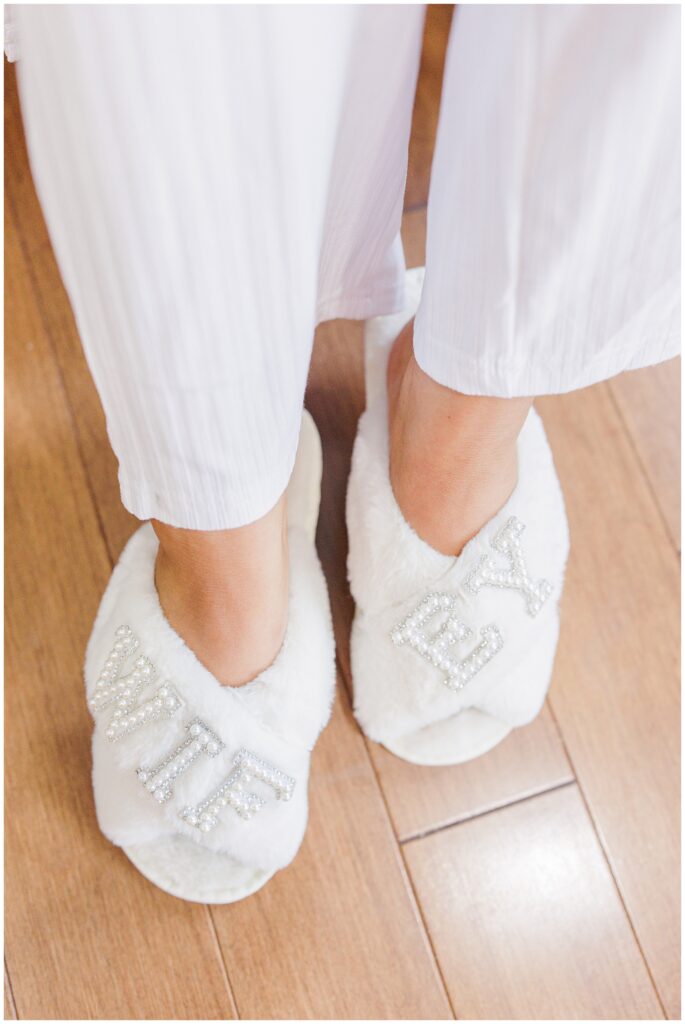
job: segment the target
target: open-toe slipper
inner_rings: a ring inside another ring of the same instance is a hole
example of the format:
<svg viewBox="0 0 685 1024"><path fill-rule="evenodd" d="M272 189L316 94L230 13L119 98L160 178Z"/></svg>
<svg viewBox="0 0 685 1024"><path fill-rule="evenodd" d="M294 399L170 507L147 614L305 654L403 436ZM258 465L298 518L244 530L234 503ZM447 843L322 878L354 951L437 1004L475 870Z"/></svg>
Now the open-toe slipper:
<svg viewBox="0 0 685 1024"><path fill-rule="evenodd" d="M356 610L350 643L355 713L364 733L402 758L423 765L454 764L474 758L498 744L512 728L530 722L540 710L550 682L559 629L558 602L561 594L569 541L563 497L542 423L531 410L518 440L519 482L503 508L469 541L458 557L446 556L424 543L404 518L395 500L389 477L386 371L389 352L402 327L415 315L420 297L424 269L408 271L404 312L367 321L365 336L367 407L359 422L347 495L349 547L348 572Z"/></svg>
<svg viewBox="0 0 685 1024"><path fill-rule="evenodd" d="M304 835L308 813L307 789L311 748L329 717L334 688L334 649L327 590L314 545L320 491L321 449L318 431L305 412L294 472L288 490L290 581L288 622L284 642L273 664L252 681L239 688L222 687L168 623L161 608L153 577L158 542L150 524L143 525L128 542L106 588L88 645L85 667L87 699L95 721L93 740L93 780L97 817L103 833L123 850L138 870L157 886L182 899L206 903L229 903L251 894L294 858Z"/></svg>

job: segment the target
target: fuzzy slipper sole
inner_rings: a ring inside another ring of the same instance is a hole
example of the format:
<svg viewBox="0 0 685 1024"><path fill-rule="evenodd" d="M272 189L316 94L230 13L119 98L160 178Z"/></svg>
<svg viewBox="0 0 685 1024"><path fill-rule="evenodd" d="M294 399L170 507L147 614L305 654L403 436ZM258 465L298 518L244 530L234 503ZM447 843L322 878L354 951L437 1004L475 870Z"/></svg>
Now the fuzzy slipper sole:
<svg viewBox="0 0 685 1024"><path fill-rule="evenodd" d="M209 850L181 835L173 835L160 840L123 847L123 851L139 872L156 886L171 895L186 901L207 904L227 904L239 901L257 892L271 879L276 872L267 872L242 864L228 855ZM295 465L287 491L288 513L291 522L295 521L304 526L309 537L313 542L318 516L322 467L322 451L319 433L310 414L304 410Z"/></svg>
<svg viewBox="0 0 685 1024"><path fill-rule="evenodd" d="M390 742L386 741L381 744L393 754L413 764L429 767L452 766L472 760L487 753L505 739L512 730L511 726L475 708L467 708L450 718L418 730L414 733ZM527 659L506 677L505 685L514 687L532 671L531 665L539 666L539 651L534 658ZM540 643L551 669L558 638L558 621L557 628L546 636Z"/></svg>
<svg viewBox="0 0 685 1024"><path fill-rule="evenodd" d="M266 884L275 872L267 873L241 864L233 858L206 849L179 835L157 841L124 848L124 852L136 869L149 881L172 896L191 902L222 905L238 901L256 892ZM188 881L189 877L193 879L192 885Z"/></svg>

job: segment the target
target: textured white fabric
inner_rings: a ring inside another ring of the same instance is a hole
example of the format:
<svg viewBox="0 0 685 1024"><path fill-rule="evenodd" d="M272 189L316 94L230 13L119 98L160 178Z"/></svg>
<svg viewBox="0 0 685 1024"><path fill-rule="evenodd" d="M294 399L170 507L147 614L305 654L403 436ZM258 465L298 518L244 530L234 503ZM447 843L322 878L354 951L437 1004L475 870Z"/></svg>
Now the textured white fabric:
<svg viewBox="0 0 685 1024"><path fill-rule="evenodd" d="M283 491L293 463L314 325L332 316L367 317L401 309L404 266L398 236L423 10L422 6L23 6L17 7L22 104L34 177L120 464L121 499L135 515L196 529L235 527L263 515ZM565 391L634 367L668 358L677 352L679 116L678 9L657 7L498 7L466 5L455 13L430 199L426 288L416 327L416 358L435 379L465 392L506 395Z"/></svg>
<svg viewBox="0 0 685 1024"><path fill-rule="evenodd" d="M447 61L429 204L425 287L415 329L415 354L424 371L443 384L466 393L506 396L566 392L628 370L669 358L679 352L680 307L680 10L675 6L544 5L466 6L458 8Z"/></svg>
<svg viewBox="0 0 685 1024"><path fill-rule="evenodd" d="M21 100L34 178L90 366L105 409L110 440L118 458L123 503L137 516L195 529L234 527L264 515L284 490L293 465L315 324L335 316L360 318L401 307L404 261L398 236L423 15L422 7L218 6L85 5L18 8Z"/></svg>

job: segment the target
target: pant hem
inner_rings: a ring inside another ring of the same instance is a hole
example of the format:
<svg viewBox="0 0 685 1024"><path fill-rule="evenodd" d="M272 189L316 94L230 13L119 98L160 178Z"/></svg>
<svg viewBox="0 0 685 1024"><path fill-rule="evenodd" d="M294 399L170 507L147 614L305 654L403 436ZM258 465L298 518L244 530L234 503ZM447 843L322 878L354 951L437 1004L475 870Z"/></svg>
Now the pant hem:
<svg viewBox="0 0 685 1024"><path fill-rule="evenodd" d="M602 352L598 358L579 367L564 370L563 376L556 375L545 366L516 363L509 360L498 360L454 358L453 347L424 336L418 344L415 340L414 355L419 367L437 383L463 394L507 398L562 394L581 389L611 378L623 372L648 367L676 357L680 354L680 335L670 335L644 342L627 358L624 346L617 350ZM442 361L440 353L449 349L448 358Z"/></svg>

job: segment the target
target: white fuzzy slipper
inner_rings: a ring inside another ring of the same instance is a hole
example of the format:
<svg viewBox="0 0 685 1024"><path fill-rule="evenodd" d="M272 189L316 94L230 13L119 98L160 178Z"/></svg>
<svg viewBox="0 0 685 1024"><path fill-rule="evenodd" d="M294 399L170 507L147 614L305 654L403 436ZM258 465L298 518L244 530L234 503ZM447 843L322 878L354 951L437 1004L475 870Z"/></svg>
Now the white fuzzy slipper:
<svg viewBox="0 0 685 1024"><path fill-rule="evenodd" d="M86 654L85 675L88 701L96 723L93 741L93 779L97 816L102 831L150 881L178 898L205 903L229 903L251 894L293 859L303 838L308 814L307 792L310 752L330 713L334 689L334 649L327 590L313 543L320 495L321 451L319 436L311 418L305 412L295 468L288 491L290 562L289 618L284 643L274 663L255 680L239 688L222 687L173 630L162 612L153 580L157 540L150 524L142 526L129 541L114 571L100 605Z"/></svg>
<svg viewBox="0 0 685 1024"><path fill-rule="evenodd" d="M465 547L458 558L442 555L420 539L403 517L392 492L389 476L386 375L387 356L398 333L417 310L423 278L422 268L407 273L407 301L404 313L370 320L365 327L367 407L359 422L347 494L348 572L357 610L350 639L355 713L364 733L402 758L423 765L454 764L474 758L497 745L513 727L529 723L540 711L550 680L558 633L558 607L568 550L568 530L562 494L542 424L532 410L518 439L519 483L508 502Z"/></svg>

